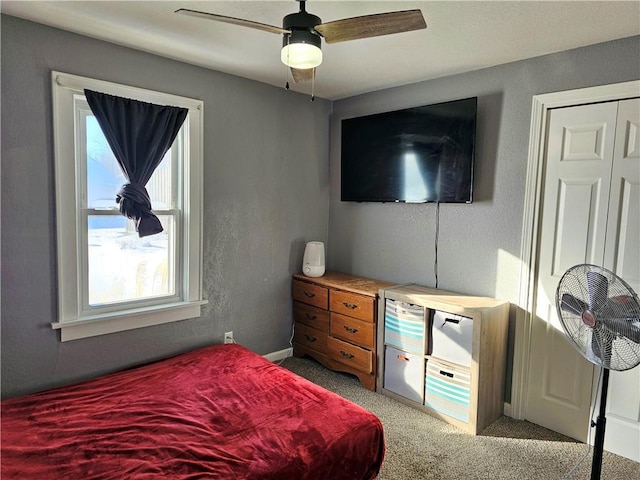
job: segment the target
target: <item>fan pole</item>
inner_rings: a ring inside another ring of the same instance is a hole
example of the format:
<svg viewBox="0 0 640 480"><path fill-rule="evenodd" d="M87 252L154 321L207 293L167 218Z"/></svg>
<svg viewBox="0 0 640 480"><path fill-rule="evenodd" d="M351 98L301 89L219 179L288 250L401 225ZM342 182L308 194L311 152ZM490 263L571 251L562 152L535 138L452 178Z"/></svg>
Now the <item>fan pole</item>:
<svg viewBox="0 0 640 480"><path fill-rule="evenodd" d="M596 422L596 431L594 447L594 455L592 463L591 480L600 480L601 476L601 472L606 420L605 415L609 376L609 369L602 367L604 368L601 391L600 400L599 415Z"/></svg>

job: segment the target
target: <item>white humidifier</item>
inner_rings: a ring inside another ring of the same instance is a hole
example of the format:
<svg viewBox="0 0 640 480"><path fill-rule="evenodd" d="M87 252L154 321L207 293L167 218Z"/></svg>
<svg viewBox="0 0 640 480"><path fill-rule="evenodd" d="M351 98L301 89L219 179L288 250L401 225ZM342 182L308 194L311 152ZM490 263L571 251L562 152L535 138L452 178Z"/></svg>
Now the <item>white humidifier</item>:
<svg viewBox="0 0 640 480"><path fill-rule="evenodd" d="M323 242L311 241L306 244L303 260L302 271L305 276L312 277L321 277L325 272L325 251Z"/></svg>

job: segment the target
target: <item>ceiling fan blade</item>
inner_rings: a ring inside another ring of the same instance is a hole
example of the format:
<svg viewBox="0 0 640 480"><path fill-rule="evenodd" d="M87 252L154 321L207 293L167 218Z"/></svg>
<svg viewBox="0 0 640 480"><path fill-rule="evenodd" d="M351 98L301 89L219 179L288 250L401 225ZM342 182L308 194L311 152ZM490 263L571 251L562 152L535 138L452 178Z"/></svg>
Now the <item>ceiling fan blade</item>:
<svg viewBox="0 0 640 480"><path fill-rule="evenodd" d="M561 309L572 313L579 316L586 310L588 309L588 304L572 295L567 293L563 293L561 300Z"/></svg>
<svg viewBox="0 0 640 480"><path fill-rule="evenodd" d="M299 69L291 68L291 71L294 83L298 83L312 80L315 74L315 68L305 69Z"/></svg>
<svg viewBox="0 0 640 480"><path fill-rule="evenodd" d="M587 279L587 288L589 296L589 305L591 310L595 312L599 311L607 302L608 298L608 281L607 277L595 271L589 271L586 273Z"/></svg>
<svg viewBox="0 0 640 480"><path fill-rule="evenodd" d="M418 8L414 10L400 11L369 15L349 18L321 24L314 27L317 32L323 37L327 43L335 43L352 40L398 33L422 29L426 28L426 23L422 14Z"/></svg>
<svg viewBox="0 0 640 480"><path fill-rule="evenodd" d="M202 18L237 25L256 29L270 33L281 34L290 33L290 31L279 27L252 21L238 18L220 15L188 9L180 8L173 13L177 13Z"/></svg>

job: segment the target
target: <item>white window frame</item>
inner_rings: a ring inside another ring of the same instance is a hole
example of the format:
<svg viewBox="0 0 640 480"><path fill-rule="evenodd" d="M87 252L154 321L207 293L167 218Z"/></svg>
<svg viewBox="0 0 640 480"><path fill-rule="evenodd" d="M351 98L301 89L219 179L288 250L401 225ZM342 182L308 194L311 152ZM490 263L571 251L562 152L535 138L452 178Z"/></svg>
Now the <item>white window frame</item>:
<svg viewBox="0 0 640 480"><path fill-rule="evenodd" d="M61 342L73 340L187 319L201 317L201 305L207 303L202 297L203 149L203 101L59 72L52 70L52 85L56 200L58 283L58 321L51 323L52 328L61 330ZM79 95L84 97L84 88L145 102L188 108L188 114L183 126L185 132L183 145L185 162L180 186L184 195L184 205L181 214L181 240L178 244L176 263L181 284L175 288L181 295L169 303L163 298L136 306L131 305L94 312L83 307L83 284L82 272L86 271L80 248L83 228L78 210L82 205L78 192L81 179L76 161L75 120L75 102Z"/></svg>

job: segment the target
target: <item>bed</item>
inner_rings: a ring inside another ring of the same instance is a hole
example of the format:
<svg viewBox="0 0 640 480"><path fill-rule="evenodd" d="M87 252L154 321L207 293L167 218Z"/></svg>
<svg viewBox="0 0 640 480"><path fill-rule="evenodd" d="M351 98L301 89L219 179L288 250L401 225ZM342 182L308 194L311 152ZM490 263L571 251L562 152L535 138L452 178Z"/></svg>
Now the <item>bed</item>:
<svg viewBox="0 0 640 480"><path fill-rule="evenodd" d="M385 447L382 424L372 413L236 344L210 346L164 360L68 386L2 401L1 478L6 479L216 479L351 480L376 478L383 459Z"/></svg>

